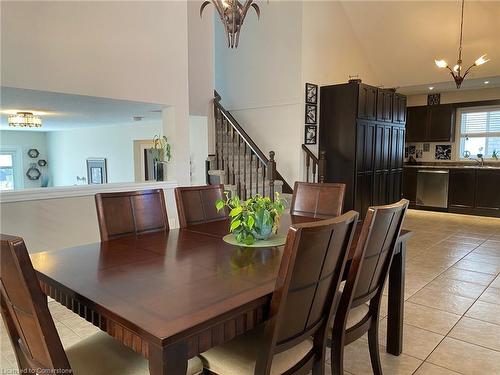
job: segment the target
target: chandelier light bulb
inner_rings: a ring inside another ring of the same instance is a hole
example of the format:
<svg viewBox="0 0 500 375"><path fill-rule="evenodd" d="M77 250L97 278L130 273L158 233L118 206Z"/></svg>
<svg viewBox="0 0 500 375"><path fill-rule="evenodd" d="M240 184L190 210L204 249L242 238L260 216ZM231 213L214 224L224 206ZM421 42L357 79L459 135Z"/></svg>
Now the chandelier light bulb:
<svg viewBox="0 0 500 375"><path fill-rule="evenodd" d="M489 61L489 59L485 59L486 55L487 54L484 54L475 61L475 65L478 66L483 64Z"/></svg>
<svg viewBox="0 0 500 375"><path fill-rule="evenodd" d="M448 65L446 61L444 60L435 60L435 64L440 68L446 68Z"/></svg>
<svg viewBox="0 0 500 375"><path fill-rule="evenodd" d="M458 64L454 66L453 71L458 72L460 67Z"/></svg>

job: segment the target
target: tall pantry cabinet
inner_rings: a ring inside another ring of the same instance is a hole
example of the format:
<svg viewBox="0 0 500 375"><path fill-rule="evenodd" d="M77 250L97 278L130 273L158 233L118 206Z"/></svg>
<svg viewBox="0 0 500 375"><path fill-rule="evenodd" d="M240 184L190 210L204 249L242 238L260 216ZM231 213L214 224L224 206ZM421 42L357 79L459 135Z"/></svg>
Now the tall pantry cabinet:
<svg viewBox="0 0 500 375"><path fill-rule="evenodd" d="M320 87L320 119L319 146L321 151L326 151L327 165L325 182L341 182L346 184L344 211L355 209L363 218L369 206L392 203L401 199L403 170L406 114L406 97L396 93L392 90L382 89L355 81L350 83Z"/></svg>

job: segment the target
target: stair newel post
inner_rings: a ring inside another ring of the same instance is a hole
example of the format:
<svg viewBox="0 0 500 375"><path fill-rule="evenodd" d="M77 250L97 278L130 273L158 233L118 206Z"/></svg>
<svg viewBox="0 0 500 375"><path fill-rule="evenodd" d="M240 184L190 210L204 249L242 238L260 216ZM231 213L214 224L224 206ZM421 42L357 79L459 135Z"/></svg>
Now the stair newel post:
<svg viewBox="0 0 500 375"><path fill-rule="evenodd" d="M270 198L274 203L275 193L274 181L275 179L276 171L275 152L270 150L269 155L269 160L267 166L267 174L268 174Z"/></svg>
<svg viewBox="0 0 500 375"><path fill-rule="evenodd" d="M314 161L312 164L312 182L316 183L317 182L320 180L316 178L316 173L317 165Z"/></svg>
<svg viewBox="0 0 500 375"><path fill-rule="evenodd" d="M309 182L309 176L310 162L310 158L308 154L306 154L306 182Z"/></svg>
<svg viewBox="0 0 500 375"><path fill-rule="evenodd" d="M325 182L326 170L326 161L327 163L326 156L326 151L320 151L318 166L318 181L319 183L323 183Z"/></svg>

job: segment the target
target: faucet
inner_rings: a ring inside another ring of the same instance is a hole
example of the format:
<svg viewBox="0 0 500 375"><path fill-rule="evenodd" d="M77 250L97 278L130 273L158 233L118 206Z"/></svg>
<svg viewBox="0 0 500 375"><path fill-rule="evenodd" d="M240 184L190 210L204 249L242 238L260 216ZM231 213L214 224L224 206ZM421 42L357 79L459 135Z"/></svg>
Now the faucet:
<svg viewBox="0 0 500 375"><path fill-rule="evenodd" d="M481 167L484 167L484 161L483 154L477 154L477 159L471 159L478 163Z"/></svg>

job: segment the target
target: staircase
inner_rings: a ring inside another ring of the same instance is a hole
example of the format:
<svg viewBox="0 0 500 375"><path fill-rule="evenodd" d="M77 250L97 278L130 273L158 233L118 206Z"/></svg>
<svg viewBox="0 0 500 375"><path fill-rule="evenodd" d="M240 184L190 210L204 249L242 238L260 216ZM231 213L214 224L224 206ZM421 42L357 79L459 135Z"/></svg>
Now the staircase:
<svg viewBox="0 0 500 375"><path fill-rule="evenodd" d="M291 193L292 189L276 170L276 162L274 158L274 151L269 151L269 158L262 152L229 112L224 109L220 103L220 96L215 92L214 104L215 134L216 151L215 155L210 155L207 160L207 184L223 184L226 191L245 199L257 194L274 198L274 193Z"/></svg>

